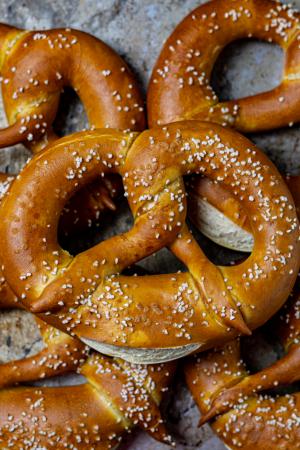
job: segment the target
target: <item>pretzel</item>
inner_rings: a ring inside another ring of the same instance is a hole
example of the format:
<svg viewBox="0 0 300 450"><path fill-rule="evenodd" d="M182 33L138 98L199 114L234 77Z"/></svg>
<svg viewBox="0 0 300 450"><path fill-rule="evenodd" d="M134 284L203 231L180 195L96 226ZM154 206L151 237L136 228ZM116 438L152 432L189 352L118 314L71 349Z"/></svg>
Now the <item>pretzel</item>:
<svg viewBox="0 0 300 450"><path fill-rule="evenodd" d="M300 62L299 37L299 14L289 6L270 0L214 0L200 6L190 13L176 28L166 42L155 65L149 85L147 105L150 126L188 119L205 120L233 127L243 132L267 130L289 125L299 120L300 88L299 76ZM235 40L250 37L276 43L283 48L285 55L285 66L281 84L270 91L240 99L221 102L210 85L211 73L216 60L226 45Z"/></svg>
<svg viewBox="0 0 300 450"><path fill-rule="evenodd" d="M38 151L49 143L57 139L52 127L58 108L60 95L64 87L71 86L79 96L85 108L90 126L99 128L110 127L125 129L142 130L145 126L143 103L135 80L124 61L109 47L101 41L86 33L68 28L38 31L28 31L2 24L0 24L0 38L1 50L0 69L3 80L2 87L3 100L9 126L0 132L0 147L17 144L22 142L34 152Z"/></svg>
<svg viewBox="0 0 300 450"><path fill-rule="evenodd" d="M299 309L300 303L299 294L294 295L292 304L283 316L283 325L276 328L276 334L280 337L286 351L286 356L269 367L253 375L248 374L245 363L241 358L240 345L239 341L232 342L220 349L213 351L189 361L185 367L185 374L187 383L200 410L204 415L201 419L201 423L212 419L212 427L228 448L250 450L257 448L263 448L267 450L295 450L300 448L300 430L299 425L300 403L300 395L298 391L292 394L286 395L259 394L259 392L269 390L281 385L288 385L300 380L300 330Z"/></svg>
<svg viewBox="0 0 300 450"><path fill-rule="evenodd" d="M5 278L26 307L56 328L78 337L96 350L136 362L158 362L178 358L193 351L203 350L260 326L280 308L290 292L299 268L299 230L295 209L289 192L273 164L248 140L231 130L194 121L171 124L165 128L146 131L138 135L108 130L98 130L80 133L64 138L28 163L9 191L2 204L0 214L0 232L3 237L1 256ZM208 261L184 223L186 213L184 188L181 176L191 172L202 173L214 180L221 180L229 191L242 199L245 210L255 225L253 233L256 244L250 258L237 267L217 267ZM122 175L126 194L135 220L132 229L122 235L113 237L73 258L57 244L57 224L61 209L74 192L98 175L117 172ZM168 246L173 253L186 264L188 272L153 276L130 277L118 274L127 267L163 247Z"/></svg>
<svg viewBox="0 0 300 450"><path fill-rule="evenodd" d="M208 353L188 362L185 368L186 381L203 415L200 422L202 424L209 420L214 420L212 424L213 428L229 448L250 450L262 447L267 450L274 450L280 448L287 450L294 450L300 447L299 441L300 433L298 416L300 412L300 398L299 391L293 394L274 397L270 395L259 395L259 392L266 391L279 386L292 384L300 379L300 320L299 311L300 303L299 286L297 286L290 300L273 326L287 354L269 367L253 375L248 374L245 362L241 359L240 342L235 340L222 348ZM300 201L299 194L300 177L287 177L286 180L294 197L298 214ZM205 179L202 190L201 184L202 180L198 178L197 185L201 192L208 195L212 192L222 197L222 186L218 185L216 189L211 189ZM227 203L221 202L223 213L228 216L241 205L237 204L233 209L231 204L236 200L231 196ZM249 222L249 218L245 215L245 219Z"/></svg>
<svg viewBox="0 0 300 450"><path fill-rule="evenodd" d="M171 438L167 434L158 407L163 394L166 390L176 367L172 363L153 366L131 365L123 361L94 354L88 358L83 345L77 340L41 323L43 337L48 345L40 354L25 359L0 366L0 381L2 387L16 382L27 381L68 372L77 368L86 378L86 382L80 385L57 388L41 387L20 387L0 390L0 448L29 449L47 448L64 449L103 449L116 448L120 442L123 434L138 425L158 440L171 444ZM13 368L13 364L18 365L18 373Z"/></svg>
<svg viewBox="0 0 300 450"><path fill-rule="evenodd" d="M44 387L35 388L31 387L24 387L0 390L0 443L3 448L10 447L17 449L37 449L44 445L58 449L72 448L83 449L102 449L115 448L120 441L123 434L139 424L153 436L162 441L170 442L165 434L157 404L157 402L169 381L169 372L158 366L157 370L154 366L143 367L139 366L133 368L121 362L99 355L93 355L82 368L82 372L87 379L87 383L77 386L56 388Z"/></svg>

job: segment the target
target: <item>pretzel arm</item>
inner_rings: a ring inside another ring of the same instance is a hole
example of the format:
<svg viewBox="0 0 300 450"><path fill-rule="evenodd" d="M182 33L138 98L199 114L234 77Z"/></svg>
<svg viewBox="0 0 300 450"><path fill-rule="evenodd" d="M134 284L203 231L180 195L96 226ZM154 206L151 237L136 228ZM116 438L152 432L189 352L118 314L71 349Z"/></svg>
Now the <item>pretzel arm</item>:
<svg viewBox="0 0 300 450"><path fill-rule="evenodd" d="M228 411L241 401L243 401L254 394L260 392L279 386L287 385L300 380L300 346L294 346L287 355L265 369L255 374L247 376L241 381L232 387L227 388L219 394L211 404L210 410L206 414L201 417L200 424L201 425L210 420L217 415L223 414Z"/></svg>
<svg viewBox="0 0 300 450"><path fill-rule="evenodd" d="M28 382L60 375L76 370L81 365L85 362L88 352L86 346L76 339L52 327L37 319L37 323L39 327L45 346L41 351L34 355L20 360L11 361L0 365L0 388L20 383Z"/></svg>
<svg viewBox="0 0 300 450"><path fill-rule="evenodd" d="M61 342L61 344L56 343L53 345L50 344L45 348L33 356L19 360L13 361L0 365L0 388L26 382L36 381L42 379L65 374L76 370L80 364L84 362L86 358L86 353L79 342L74 339L74 343L70 344Z"/></svg>

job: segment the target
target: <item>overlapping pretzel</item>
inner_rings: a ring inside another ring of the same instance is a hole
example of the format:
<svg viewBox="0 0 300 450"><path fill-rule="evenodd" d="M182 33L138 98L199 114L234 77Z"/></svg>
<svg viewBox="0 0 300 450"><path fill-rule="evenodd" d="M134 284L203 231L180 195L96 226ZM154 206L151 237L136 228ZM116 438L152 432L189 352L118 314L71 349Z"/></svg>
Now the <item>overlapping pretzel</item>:
<svg viewBox="0 0 300 450"><path fill-rule="evenodd" d="M0 130L0 148L22 142L35 153L45 148L48 143L53 142L58 138L52 129L52 125L58 110L60 95L64 87L69 86L75 90L83 103L91 128L111 127L121 129L143 130L145 126L145 118L142 99L135 78L123 60L109 47L101 41L86 33L70 29L59 29L39 31L26 31L0 23L0 71L2 78L2 92L4 106L10 127ZM72 230L79 231L96 222L102 210L107 207L115 209L111 197L122 190L120 183L115 177L108 180L96 181L77 196L71 204L66 206L61 223L61 231ZM85 212L81 211L83 202L85 206ZM72 222L75 227L69 227Z"/></svg>
<svg viewBox="0 0 300 450"><path fill-rule="evenodd" d="M39 354L20 361L13 361L0 366L0 448L28 449L51 448L58 449L72 448L81 449L103 449L116 448L120 442L123 435L137 425L144 429L155 438L164 442L171 443L170 438L167 434L158 407L161 399L169 384L176 365L171 363L152 366L132 365L121 360L113 359L97 354L89 356L85 347L81 342L40 322L42 334L46 347ZM30 381L67 373L77 370L87 379L83 384L61 387L27 387L8 388L16 383Z"/></svg>
<svg viewBox="0 0 300 450"><path fill-rule="evenodd" d="M205 349L261 325L280 308L292 288L299 266L299 233L296 212L290 194L276 169L262 153L246 139L234 132L215 125L193 121L172 124L160 129L146 131L139 135L108 130L100 130L76 134L62 139L28 164L15 182L2 203L0 230L4 243L1 249L4 276L25 306L56 327L76 336L101 352L120 356L133 362L157 362L177 358L193 351ZM251 221L255 244L252 254L246 261L235 267L217 267L208 261L185 225L185 193L181 176L193 172L202 173L214 180L220 180L232 194L240 198ZM57 244L57 225L61 210L75 191L101 174L118 173L123 176L125 190L135 220L133 228L126 233L107 240L73 258ZM188 273L134 277L119 275L122 270L166 245L187 265Z"/></svg>
<svg viewBox="0 0 300 450"><path fill-rule="evenodd" d="M149 86L147 106L150 126L189 119L206 120L232 126L243 132L257 131L281 127L299 121L300 84L299 79L300 61L299 38L299 14L289 6L272 0L213 0L195 9L178 25L166 42L154 68ZM211 73L216 60L225 46L235 40L251 37L279 44L285 52L285 66L281 84L271 91L240 99L223 102L219 101L210 84Z"/></svg>
<svg viewBox="0 0 300 450"><path fill-rule="evenodd" d="M52 127L58 109L60 96L64 87L70 86L76 91L84 106L91 127L142 130L145 126L143 103L135 79L122 59L109 47L98 39L86 33L70 29L58 29L38 31L28 31L2 24L0 24L0 50L1 54L0 69L2 79L2 92L4 105L10 127L0 131L0 146L7 146L22 142L35 152L57 139Z"/></svg>
<svg viewBox="0 0 300 450"><path fill-rule="evenodd" d="M195 9L179 24L167 40L155 65L149 85L147 105L150 126L188 119L206 120L230 126L244 132L255 132L290 125L299 121L300 84L299 79L300 62L299 37L299 14L289 6L272 0L213 0ZM216 60L226 45L238 39L252 37L279 44L283 48L285 55L285 65L281 84L270 91L240 99L223 102L219 101L210 84L211 73ZM229 205L230 199L227 193L210 182L196 180L194 184L196 192L192 196L198 212L197 224L203 233L220 244L242 251L252 251L253 241L249 228L244 221L244 216L240 206L236 210L236 204ZM227 218L220 215L226 202ZM195 207L191 207L192 215ZM230 220L234 216L234 224Z"/></svg>
<svg viewBox="0 0 300 450"><path fill-rule="evenodd" d="M297 450L300 446L300 429L299 425L300 407L300 395L296 388L294 393L273 395L269 392L278 386L289 385L300 379L300 348L299 343L300 331L299 308L299 293L294 295L290 306L282 315L282 325L276 324L276 334L281 340L286 352L286 356L267 368L253 375L249 374L245 363L242 358L239 341L234 341L221 348L195 358L187 363L185 369L186 381L200 410L204 415L201 422L212 419L212 426L215 431L228 447L235 450L239 449L252 450L259 448L270 450L282 449L287 450Z"/></svg>

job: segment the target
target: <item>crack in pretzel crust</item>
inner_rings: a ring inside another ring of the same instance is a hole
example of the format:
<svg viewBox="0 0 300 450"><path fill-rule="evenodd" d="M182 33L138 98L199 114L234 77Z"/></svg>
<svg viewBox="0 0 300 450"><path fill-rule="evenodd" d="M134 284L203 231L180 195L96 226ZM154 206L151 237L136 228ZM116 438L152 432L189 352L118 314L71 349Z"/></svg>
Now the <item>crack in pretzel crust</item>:
<svg viewBox="0 0 300 450"><path fill-rule="evenodd" d="M78 133L69 138L64 138L28 163L5 197L1 209L0 231L4 239L1 257L5 278L26 307L54 326L76 336L121 348L144 349L140 358L147 358L145 351L149 349L149 360L154 361L155 349L160 362L165 349L165 358L170 359L169 349L178 348L178 356L190 346L190 350L200 347L204 350L239 334L246 334L263 323L281 307L292 287L299 267L299 228L296 212L290 194L274 166L250 141L235 132L216 125L192 121L177 123L137 134L105 130ZM250 217L255 245L251 256L240 265L233 267L217 267L209 262L185 225L186 208L185 191L181 176L192 173L202 174L222 183L230 193L240 199L246 214ZM122 174L126 196L135 219L133 228L125 233L107 240L73 258L57 244L57 225L61 211L71 195L97 176L111 173ZM187 267L186 273L133 277L121 275L122 270L158 250L166 245ZM137 363L144 360L133 357Z"/></svg>

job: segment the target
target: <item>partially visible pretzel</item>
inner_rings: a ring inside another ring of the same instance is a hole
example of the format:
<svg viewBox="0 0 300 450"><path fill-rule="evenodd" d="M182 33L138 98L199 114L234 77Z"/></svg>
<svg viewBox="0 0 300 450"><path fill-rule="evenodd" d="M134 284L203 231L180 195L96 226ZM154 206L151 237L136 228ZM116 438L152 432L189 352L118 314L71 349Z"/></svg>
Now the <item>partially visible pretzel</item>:
<svg viewBox="0 0 300 450"><path fill-rule="evenodd" d="M9 127L0 131L0 148L22 142L36 152L57 138L53 131L52 126L58 108L60 95L64 87L70 86L76 91L84 106L91 127L112 127L122 129L143 130L145 123L143 104L136 81L123 60L109 47L97 38L81 31L69 29L58 29L38 31L26 31L0 23L0 70L2 77L2 91L5 110L8 118Z"/></svg>
<svg viewBox="0 0 300 450"><path fill-rule="evenodd" d="M237 133L219 126L193 121L172 124L164 128L146 131L138 136L109 130L100 130L76 134L61 140L29 163L12 186L1 207L0 231L5 245L0 248L5 278L27 308L40 315L48 323L78 337L101 352L121 356L132 361L155 362L173 359L199 349L203 350L259 326L275 313L287 298L299 269L299 227L294 206L290 194L274 166L253 144ZM185 225L185 194L181 176L193 172L202 173L214 180L220 180L229 191L240 198L251 221L255 243L252 255L243 263L235 267L217 267L208 261ZM133 228L124 234L105 241L73 258L57 244L57 222L63 207L73 193L98 175L119 172L123 177L126 194L135 219ZM189 272L156 276L130 277L118 275L123 269L166 245L186 264Z"/></svg>
<svg viewBox="0 0 300 450"><path fill-rule="evenodd" d="M71 448L73 440L72 433L65 433L65 426L73 427L73 431L82 429L82 420L85 424L84 439L79 440L80 432L76 437L76 448L86 449L88 444L94 444L97 449L108 449L120 442L123 434L137 424L156 439L171 444L171 439L166 431L158 409L163 394L167 389L176 367L173 363L154 366L134 366L121 361L94 355L86 362L88 355L88 348L78 340L36 319L42 335L45 347L35 355L19 360L11 361L0 365L0 438L0 446L9 445L16 449L29 449L38 448L42 445L50 445L49 435L55 440L55 448ZM87 384L73 388L24 388L5 390L3 388L26 382L31 382L76 371L83 374L87 377ZM42 401L43 409L32 408L28 400L34 398L37 402ZM10 307L7 301L3 306ZM34 410L34 420L31 419ZM94 421L98 422L92 427ZM64 422L64 428L60 427Z"/></svg>
<svg viewBox="0 0 300 450"><path fill-rule="evenodd" d="M261 447L267 450L276 450L280 448L286 450L294 450L300 447L300 430L299 425L300 403L300 392L290 395L273 397L269 395L258 395L259 392L265 391L284 385L288 385L300 380L300 305L299 286L297 286L288 304L284 306L280 315L274 322L273 326L284 347L286 355L269 367L253 375L248 374L245 363L241 358L240 343L236 341L189 361L185 368L186 379L189 387L202 413L200 424L213 419L213 428L229 448L234 449L242 448L246 450L253 450ZM217 192L220 199L228 199L221 202L223 213L232 219L232 223L237 222L237 218L231 214L233 210L238 211L241 205L219 185L211 187L206 180L196 179L197 193L206 194L211 202ZM299 195L300 177L287 177L286 179L294 197L298 213L300 202ZM194 218L196 225L200 217L196 214ZM249 218L245 214L243 222L249 222Z"/></svg>
<svg viewBox="0 0 300 450"><path fill-rule="evenodd" d="M205 120L231 126L243 132L249 132L276 128L300 121L300 86L299 13L295 12L291 7L272 0L213 0L195 9L178 25L166 42L163 48L153 71L149 86L147 106L150 126L188 119ZM285 52L285 66L281 84L271 91L236 100L220 102L210 85L211 73L215 62L222 49L233 40L252 37L279 44Z"/></svg>
<svg viewBox="0 0 300 450"><path fill-rule="evenodd" d="M260 391L266 391L282 385L288 385L300 380L300 325L299 312L300 304L299 293L293 297L292 305L283 316L283 323L276 333L281 339L287 354L281 359L269 367L253 375L248 374L245 363L241 358L240 343L236 341L216 350L190 360L185 367L185 372L187 383L202 414L201 423L214 419L211 426L228 447L233 450L253 450L262 448L266 450L295 450L300 448L300 429L299 425L300 407L300 394L297 390L294 394L273 396L269 394L259 395Z"/></svg>
<svg viewBox="0 0 300 450"><path fill-rule="evenodd" d="M43 337L47 346L39 354L23 360L11 362L0 366L0 384L1 388L17 383L34 380L78 370L87 378L84 384L59 388L39 387L23 387L0 390L0 447L20 450L45 448L66 449L103 449L116 448L120 442L123 434L137 425L157 439L170 444L172 439L167 434L158 408L163 394L167 389L176 366L172 363L154 366L131 365L123 361L94 354L87 359L87 354L81 342L40 323Z"/></svg>

